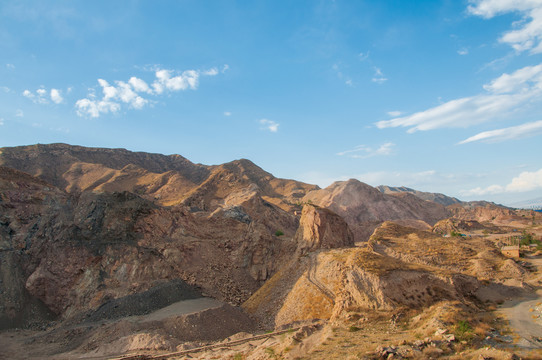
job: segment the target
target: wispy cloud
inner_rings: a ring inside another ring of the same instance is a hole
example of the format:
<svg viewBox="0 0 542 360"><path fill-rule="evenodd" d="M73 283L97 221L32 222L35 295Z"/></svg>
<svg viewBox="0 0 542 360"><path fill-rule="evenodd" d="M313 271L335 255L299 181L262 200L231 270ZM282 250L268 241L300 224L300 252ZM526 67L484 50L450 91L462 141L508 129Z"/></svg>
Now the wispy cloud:
<svg viewBox="0 0 542 360"><path fill-rule="evenodd" d="M0 118L0 126L3 126L4 124L4 119L2 118Z"/></svg>
<svg viewBox="0 0 542 360"><path fill-rule="evenodd" d="M542 53L542 2L538 0L475 0L472 5L468 5L468 13L488 19L503 14L515 12L519 13L523 16L522 20L513 24L515 29L505 32L498 41L505 43L513 47L516 51L521 52L529 50L533 54Z"/></svg>
<svg viewBox="0 0 542 360"><path fill-rule="evenodd" d="M460 55L464 56L468 54L469 52L470 51L466 48L462 48L460 49L456 52Z"/></svg>
<svg viewBox="0 0 542 360"><path fill-rule="evenodd" d="M15 65L11 64L12 63L7 63L6 66L6 68L10 70L14 70L15 69Z"/></svg>
<svg viewBox="0 0 542 360"><path fill-rule="evenodd" d="M376 67L374 67L374 74L372 79L371 80L379 84L382 84L388 80L384 75L380 68Z"/></svg>
<svg viewBox="0 0 542 360"><path fill-rule="evenodd" d="M266 119L260 119L259 122L263 127L262 128L263 130L267 130L271 132L277 132L280 124L274 121Z"/></svg>
<svg viewBox="0 0 542 360"><path fill-rule="evenodd" d="M361 52L358 56L360 61L364 61L368 59L370 55L370 53L368 50L366 53Z"/></svg>
<svg viewBox="0 0 542 360"><path fill-rule="evenodd" d="M524 105L530 102L540 102L542 98L542 64L535 66L528 66L518 70L511 74L504 74L483 87L487 92L478 95L451 100L440 105L411 115L377 122L376 126L381 129L393 127L408 127L408 133L447 127L467 127L497 118L503 117L519 109Z"/></svg>
<svg viewBox="0 0 542 360"><path fill-rule="evenodd" d="M343 73L338 64L334 64L333 66L332 64L332 70L335 71L335 72L337 76L340 80L344 81L345 84L349 86L353 86L353 80L348 76Z"/></svg>
<svg viewBox="0 0 542 360"><path fill-rule="evenodd" d="M24 117L24 113L23 110L19 109L17 109L15 115L17 117L22 117L20 118Z"/></svg>
<svg viewBox="0 0 542 360"><path fill-rule="evenodd" d="M389 142L383 144L376 149L365 145L357 145L354 149L343 151L336 154L342 156L346 156L351 158L355 158L362 159L369 158L375 156L384 156L389 155L393 153L393 148L396 144Z"/></svg>
<svg viewBox="0 0 542 360"><path fill-rule="evenodd" d="M224 114L224 116L228 117L232 115L232 113L228 111L226 111L222 114Z"/></svg>
<svg viewBox="0 0 542 360"><path fill-rule="evenodd" d="M492 142L497 142L516 139L533 136L537 135L542 133L542 121L539 121L527 123L521 125L488 131L482 132L466 139L458 143L463 144L477 141Z"/></svg>
<svg viewBox="0 0 542 360"><path fill-rule="evenodd" d="M522 172L511 180L511 182L506 185L491 185L484 188L478 187L468 190L460 191L465 196L479 196L491 194L525 192L542 188L542 169L532 172Z"/></svg>
<svg viewBox="0 0 542 360"><path fill-rule="evenodd" d="M212 68L207 70L186 70L181 72L165 69L155 69L154 73L155 77L151 85L142 79L132 76L127 82L123 81L115 81L111 84L107 81L103 79L98 79L98 83L101 88L103 96L98 100L95 95L95 89L89 89L89 93L86 98L76 100L75 107L78 115L96 118L103 114L119 112L124 104L131 109L140 110L153 101L145 97L147 96L158 96L170 92L175 92L189 90L196 90L199 85L199 80L201 76L215 76L219 74L218 68ZM224 65L223 71L227 70L227 65Z"/></svg>
<svg viewBox="0 0 542 360"><path fill-rule="evenodd" d="M397 111L391 111L387 112L388 115L393 117L397 117L403 114L401 113L403 112L399 111L395 110Z"/></svg>

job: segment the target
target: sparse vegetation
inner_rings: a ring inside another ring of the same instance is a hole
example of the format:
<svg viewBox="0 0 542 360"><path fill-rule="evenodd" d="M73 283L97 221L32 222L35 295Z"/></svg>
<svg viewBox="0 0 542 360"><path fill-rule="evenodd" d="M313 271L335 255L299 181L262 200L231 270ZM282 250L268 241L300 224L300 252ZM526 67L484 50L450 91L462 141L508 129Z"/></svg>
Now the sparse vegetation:
<svg viewBox="0 0 542 360"><path fill-rule="evenodd" d="M271 358L274 359L278 359L280 358L278 354L276 354L275 350L273 348L269 347L265 349L265 353Z"/></svg>
<svg viewBox="0 0 542 360"><path fill-rule="evenodd" d="M459 340L464 341L468 341L472 340L473 334L473 329L469 322L465 320L460 320L456 323L454 331L455 335Z"/></svg>
<svg viewBox="0 0 542 360"><path fill-rule="evenodd" d="M348 329L349 332L356 332L360 330L361 330L361 328L354 326L350 326Z"/></svg>
<svg viewBox="0 0 542 360"><path fill-rule="evenodd" d="M275 236L279 237L285 234L284 233L284 232L280 230L278 230L275 232Z"/></svg>

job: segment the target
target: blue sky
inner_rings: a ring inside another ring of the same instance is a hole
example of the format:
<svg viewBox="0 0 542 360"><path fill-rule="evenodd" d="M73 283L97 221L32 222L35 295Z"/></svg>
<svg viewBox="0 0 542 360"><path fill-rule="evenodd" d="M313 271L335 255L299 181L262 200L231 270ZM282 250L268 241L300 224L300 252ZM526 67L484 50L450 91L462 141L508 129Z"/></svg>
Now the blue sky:
<svg viewBox="0 0 542 360"><path fill-rule="evenodd" d="M542 196L542 0L422 1L232 1L3 1L0 5L0 146L58 142L97 147L122 147L130 150L183 155L195 163L216 164L246 157L278 177L290 178L325 186L336 180L355 178L373 185L409 186L420 190L440 192L466 200L483 199L508 203Z"/></svg>

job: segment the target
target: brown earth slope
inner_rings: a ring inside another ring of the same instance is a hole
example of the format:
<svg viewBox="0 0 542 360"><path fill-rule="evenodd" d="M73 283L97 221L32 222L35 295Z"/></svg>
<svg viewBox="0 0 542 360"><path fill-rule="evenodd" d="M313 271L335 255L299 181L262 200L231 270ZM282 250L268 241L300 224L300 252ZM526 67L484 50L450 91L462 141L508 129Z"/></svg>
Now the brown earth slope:
<svg viewBox="0 0 542 360"><path fill-rule="evenodd" d="M401 193L394 195L383 194L375 188L354 179L336 182L324 189L312 191L303 198L304 201L309 201L323 207L333 210L347 221L353 232L357 241L366 241L380 223L387 220L421 220L431 225L442 219L449 217L450 213L443 205L421 199L409 193Z"/></svg>

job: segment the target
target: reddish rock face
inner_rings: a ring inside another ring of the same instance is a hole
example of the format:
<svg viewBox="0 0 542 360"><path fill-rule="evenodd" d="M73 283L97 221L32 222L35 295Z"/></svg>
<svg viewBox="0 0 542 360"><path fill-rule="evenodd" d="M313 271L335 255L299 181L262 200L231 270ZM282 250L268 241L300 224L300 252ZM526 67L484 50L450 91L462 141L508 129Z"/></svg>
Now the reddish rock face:
<svg viewBox="0 0 542 360"><path fill-rule="evenodd" d="M330 210L307 204L303 208L299 226L295 238L298 244L298 249L304 252L319 249L327 249L352 246L354 245L354 237L347 224L342 218Z"/></svg>

